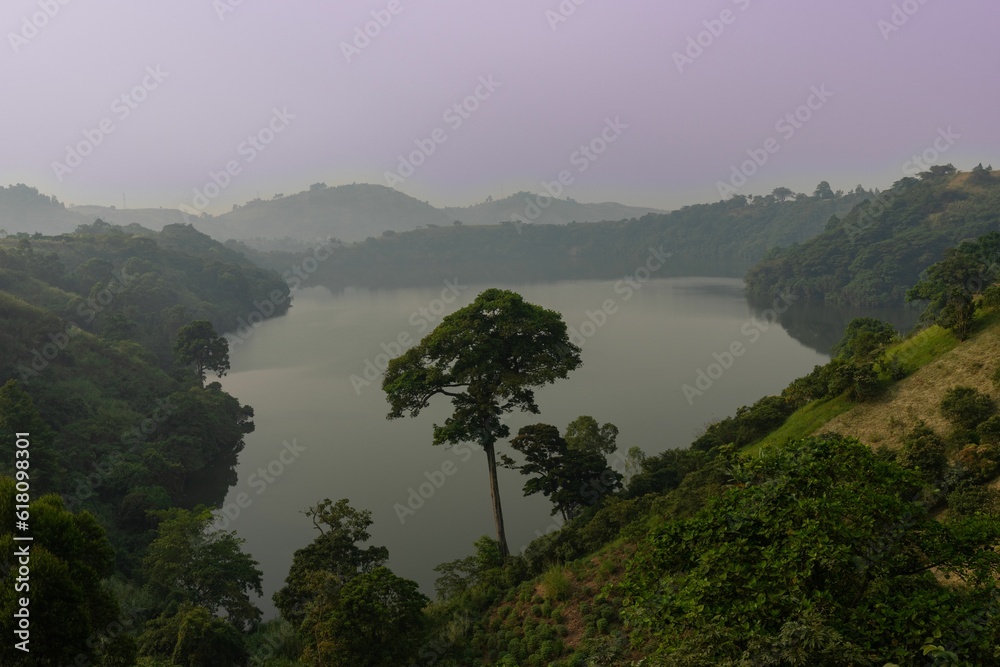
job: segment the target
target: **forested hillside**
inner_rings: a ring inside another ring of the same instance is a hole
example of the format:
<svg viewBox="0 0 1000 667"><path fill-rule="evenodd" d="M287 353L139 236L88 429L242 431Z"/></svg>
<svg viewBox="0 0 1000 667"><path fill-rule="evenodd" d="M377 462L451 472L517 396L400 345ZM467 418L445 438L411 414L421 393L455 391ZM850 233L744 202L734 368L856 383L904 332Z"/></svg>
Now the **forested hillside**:
<svg viewBox="0 0 1000 667"><path fill-rule="evenodd" d="M962 241L1000 229L1000 175L980 166L967 173L959 173L951 165L931 168L917 177L906 177L872 200L847 214L830 220L825 231L809 241L782 248L754 267L745 278L750 298L768 300L775 292L788 293L805 301L824 301L862 306L902 304L907 290L916 284L925 269L943 257L946 249Z"/></svg>
<svg viewBox="0 0 1000 667"><path fill-rule="evenodd" d="M0 240L0 290L43 308L65 321L110 341L135 340L154 352L160 362L169 363L171 343L179 327L192 320L210 320L218 331L232 331L265 301L271 305L263 315L281 315L289 308L289 289L284 280L187 225L170 225L160 232L132 228L127 230L100 221L78 227L76 233L51 237L23 234Z"/></svg>
<svg viewBox="0 0 1000 667"><path fill-rule="evenodd" d="M650 214L637 219L595 223L559 225L513 223L482 226L456 225L398 233L393 232L336 250L331 259L321 265L311 280L333 288L348 286L400 286L435 283L458 276L465 282L518 282L578 278L608 278L631 272L646 262L652 248L671 257L657 275L737 275L773 247L805 241L821 231L831 216L844 214L873 195L860 188L849 194L832 192L827 185L809 197L780 187L774 194L761 197L739 196L712 204L690 206L668 214ZM296 253L257 253L235 242L232 246L240 249L260 264L278 270L301 260Z"/></svg>
<svg viewBox="0 0 1000 667"><path fill-rule="evenodd" d="M34 652L28 660L7 641L0 651L2 664L135 664L136 641L148 619L179 623L177 590L169 586L158 594L148 588L150 565L148 549L169 519L179 522L177 538L183 540L182 522L220 504L235 479L235 466L246 435L254 429L252 410L205 376L228 370L228 345L216 332L232 329L265 301L273 304L273 315L287 310L290 297L286 282L187 226L172 226L159 233L118 228L99 221L57 237L21 234L0 239L0 437L6 443L25 442L25 451L0 461L0 475L18 479L18 498L31 498L30 511L18 506L17 517L35 538L31 553L31 590ZM6 553L13 553L14 481L0 478L4 527L0 534ZM16 569L5 569L0 605L5 618L12 619L18 604L13 594ZM198 569L173 550L167 560L186 578ZM172 575L155 575L154 579L172 582ZM229 613L236 619L240 610L230 604ZM227 557L216 548L212 560Z"/></svg>

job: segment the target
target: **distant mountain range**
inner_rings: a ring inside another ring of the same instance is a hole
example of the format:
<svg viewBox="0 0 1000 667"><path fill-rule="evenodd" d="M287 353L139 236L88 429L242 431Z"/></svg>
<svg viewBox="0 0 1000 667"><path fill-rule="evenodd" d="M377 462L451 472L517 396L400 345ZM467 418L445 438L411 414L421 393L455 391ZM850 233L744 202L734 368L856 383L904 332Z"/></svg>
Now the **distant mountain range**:
<svg viewBox="0 0 1000 667"><path fill-rule="evenodd" d="M287 196L279 195L270 200L253 200L222 215L201 214L192 207L145 209L125 209L97 206L74 206L67 208L33 189L22 185L0 188L0 227L11 233L24 231L54 234L72 231L78 224L90 224L96 219L123 226L135 224L158 231L168 224L191 223L199 230L218 240L241 240L287 238L293 241L309 241L332 236L349 243L380 236L387 231L403 232L425 227L454 225L456 221L471 225L492 224L513 220L541 224L612 221L641 217L648 213L663 213L658 209L628 206L616 203L587 204L521 192L497 201L490 199L475 206L438 208L385 186L360 184L331 187L316 183L308 190Z"/></svg>

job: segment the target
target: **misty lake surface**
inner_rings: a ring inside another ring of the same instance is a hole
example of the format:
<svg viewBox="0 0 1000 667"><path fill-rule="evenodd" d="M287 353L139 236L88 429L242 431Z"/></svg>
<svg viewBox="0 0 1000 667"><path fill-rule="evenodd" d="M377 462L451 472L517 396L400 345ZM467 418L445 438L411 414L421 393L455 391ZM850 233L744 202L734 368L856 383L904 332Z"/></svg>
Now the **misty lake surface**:
<svg viewBox="0 0 1000 667"><path fill-rule="evenodd" d="M385 420L388 407L378 379L363 387L366 363L385 366L384 346L390 348L399 339L417 341L447 314L471 302L486 285L373 291L355 290L334 294L322 287L298 290L289 315L263 323L244 342L231 344L231 373L222 380L226 390L255 409L256 431L247 437L238 468L239 481L225 501L233 519L219 522L238 533L265 573L262 608L272 616L271 594L282 586L294 553L319 534L302 511L324 498L348 498L353 507L372 511L372 544L388 546L391 567L398 575L416 580L431 598L436 565L468 555L477 537L494 534L484 454L479 450L431 446L432 425L450 415L450 401L440 396L416 419ZM563 428L583 414L619 426L619 452L636 445L651 454L688 445L706 424L770 394L829 359L826 350L807 347L744 300L742 280L725 278L671 278L648 281L635 290L615 281L574 281L511 287L531 302L561 313L582 348L583 365L567 379L536 391L540 415L517 413L507 420L513 436L522 425L543 422ZM521 496L525 478L513 470L500 469L500 485L509 545L514 553L555 524L546 498ZM684 385L698 388L699 371L715 377L701 396L684 393ZM729 361L726 352L740 342L744 354ZM497 452L512 451L501 441Z"/></svg>

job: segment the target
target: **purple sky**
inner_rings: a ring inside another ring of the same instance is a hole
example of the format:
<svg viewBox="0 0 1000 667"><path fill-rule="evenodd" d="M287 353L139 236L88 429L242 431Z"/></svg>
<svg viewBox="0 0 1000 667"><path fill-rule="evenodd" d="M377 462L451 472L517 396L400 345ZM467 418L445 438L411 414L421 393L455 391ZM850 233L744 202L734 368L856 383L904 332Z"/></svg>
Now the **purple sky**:
<svg viewBox="0 0 1000 667"><path fill-rule="evenodd" d="M967 169L981 161L1000 167L1000 54L995 37L1000 11L997 0L771 0L585 0L553 29L546 11L559 12L560 0L372 0L345 2L243 0L220 18L218 8L240 0L172 0L165 2L54 0L5 0L0 7L0 77L4 92L4 142L0 160L0 183L25 182L68 203L120 204L126 192L129 207L191 205L193 192L233 160L237 171L208 208L215 213L254 197L299 191L316 181L386 183L385 174L439 127L447 139L397 189L437 205L466 205L522 189L535 191L567 169L573 179L564 193L580 201L608 201L667 208L720 199L717 183L772 138L778 148L739 191L761 195L780 185L810 192L820 179L845 190L857 185L885 187L904 175L904 162L934 145L940 128L958 135L938 161ZM398 1L401 11L348 63L340 44L353 41L356 28ZM104 121L114 129L73 170L57 175L53 162L66 163L66 146L81 142ZM791 136L775 127L778 120L807 102L813 85L834 93ZM678 71L674 56L727 9L729 22L698 57ZM443 115L490 76L500 85L458 128ZM609 116L629 125L596 161L573 159L573 153L599 136ZM296 116L251 162L247 138L267 127L276 107ZM169 74L132 109L115 100L143 83L148 66ZM914 11L890 33L894 5Z"/></svg>

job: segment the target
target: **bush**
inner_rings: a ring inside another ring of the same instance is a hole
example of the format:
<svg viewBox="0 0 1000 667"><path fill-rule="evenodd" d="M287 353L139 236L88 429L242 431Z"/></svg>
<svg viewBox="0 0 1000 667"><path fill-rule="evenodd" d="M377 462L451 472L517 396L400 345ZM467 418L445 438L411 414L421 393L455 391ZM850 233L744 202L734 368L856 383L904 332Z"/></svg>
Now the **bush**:
<svg viewBox="0 0 1000 667"><path fill-rule="evenodd" d="M977 433L982 444L1000 444L1000 415L995 415L980 424L977 428Z"/></svg>
<svg viewBox="0 0 1000 667"><path fill-rule="evenodd" d="M984 483L995 477L1000 467L1000 450L992 446L970 444L963 448L955 457L957 463L962 466L974 482Z"/></svg>
<svg viewBox="0 0 1000 667"><path fill-rule="evenodd" d="M899 464L906 468L919 471L927 482L934 483L942 478L947 462L944 441L931 429L921 422L904 438L903 446L899 454Z"/></svg>
<svg viewBox="0 0 1000 667"><path fill-rule="evenodd" d="M558 600L564 600L569 596L571 589L571 584L565 573L561 567L557 565L550 568L543 576L541 582L541 587L543 594L547 601Z"/></svg>
<svg viewBox="0 0 1000 667"><path fill-rule="evenodd" d="M942 400L940 407L942 414L956 427L969 430L973 430L997 412L997 407L992 398L973 388L960 386L949 389Z"/></svg>
<svg viewBox="0 0 1000 667"><path fill-rule="evenodd" d="M949 507L953 512L963 516L972 516L976 514L995 514L1000 506L1000 494L995 490L985 486L966 484L949 494L947 499Z"/></svg>

